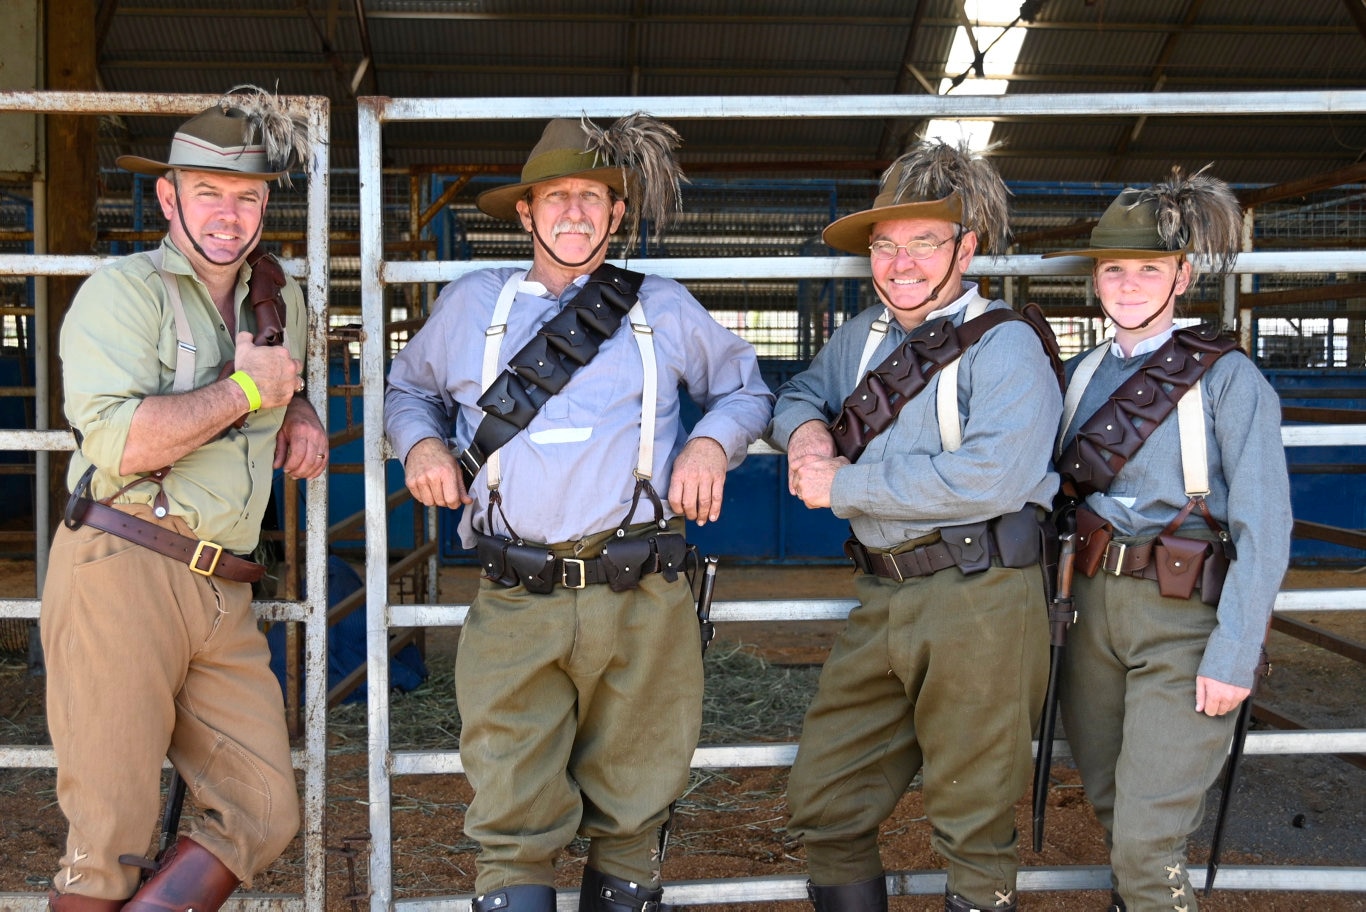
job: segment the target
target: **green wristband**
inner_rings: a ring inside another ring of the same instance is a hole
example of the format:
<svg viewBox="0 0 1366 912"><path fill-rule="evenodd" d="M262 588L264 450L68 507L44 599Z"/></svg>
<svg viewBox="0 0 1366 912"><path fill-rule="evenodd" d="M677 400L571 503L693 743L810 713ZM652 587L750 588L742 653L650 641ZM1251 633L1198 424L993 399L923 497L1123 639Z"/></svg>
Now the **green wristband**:
<svg viewBox="0 0 1366 912"><path fill-rule="evenodd" d="M242 390L248 399L249 410L253 412L259 410L262 405L260 392L250 375L243 371L238 370L229 375L228 379L234 381Z"/></svg>

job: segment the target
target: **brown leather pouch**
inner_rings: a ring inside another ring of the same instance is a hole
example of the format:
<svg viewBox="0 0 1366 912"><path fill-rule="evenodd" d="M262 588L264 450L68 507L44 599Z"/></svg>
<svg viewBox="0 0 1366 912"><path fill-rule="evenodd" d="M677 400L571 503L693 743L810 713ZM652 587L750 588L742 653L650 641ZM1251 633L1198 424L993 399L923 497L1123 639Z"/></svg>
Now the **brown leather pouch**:
<svg viewBox="0 0 1366 912"><path fill-rule="evenodd" d="M984 571L991 566L991 557L987 540L989 524L986 520L975 523L943 527L940 531L942 541L962 573L968 575Z"/></svg>
<svg viewBox="0 0 1366 912"><path fill-rule="evenodd" d="M650 541L645 539L626 539L612 542L605 546L600 556L601 564L607 576L607 582L612 591L619 592L637 588L641 577L648 569L653 570L654 550Z"/></svg>
<svg viewBox="0 0 1366 912"><path fill-rule="evenodd" d="M515 574L517 580L530 592L537 594L549 594L553 589L556 581L554 572L555 566L553 556L546 548L515 543L507 545L505 551L507 567Z"/></svg>
<svg viewBox="0 0 1366 912"><path fill-rule="evenodd" d="M1159 536L1153 552L1159 590L1164 597L1188 599L1201 579L1201 573L1209 546L1209 542L1164 534Z"/></svg>
<svg viewBox="0 0 1366 912"><path fill-rule="evenodd" d="M992 534L1002 567L1019 568L1032 566L1039 563L1045 535L1041 528L1040 511L1031 505L1022 510L1001 516L992 523ZM1048 522L1048 535L1056 541L1056 535Z"/></svg>
<svg viewBox="0 0 1366 912"><path fill-rule="evenodd" d="M1093 512L1080 507L1076 511L1077 539L1077 546L1075 562L1075 570L1082 573L1089 578L1094 577L1104 558L1105 551L1112 538L1112 526Z"/></svg>
<svg viewBox="0 0 1366 912"><path fill-rule="evenodd" d="M506 548L512 543L506 538L476 533L476 553L481 566L482 576L506 588L515 587L518 583L516 575L507 564Z"/></svg>
<svg viewBox="0 0 1366 912"><path fill-rule="evenodd" d="M675 582L680 571L684 570L688 557L689 547L684 536L680 534L663 534L649 539L654 549L658 565L658 570L668 582Z"/></svg>
<svg viewBox="0 0 1366 912"><path fill-rule="evenodd" d="M1210 549L1210 553L1204 563L1201 584L1201 598L1203 603L1212 606L1217 606L1230 564L1229 558L1221 547L1217 544Z"/></svg>

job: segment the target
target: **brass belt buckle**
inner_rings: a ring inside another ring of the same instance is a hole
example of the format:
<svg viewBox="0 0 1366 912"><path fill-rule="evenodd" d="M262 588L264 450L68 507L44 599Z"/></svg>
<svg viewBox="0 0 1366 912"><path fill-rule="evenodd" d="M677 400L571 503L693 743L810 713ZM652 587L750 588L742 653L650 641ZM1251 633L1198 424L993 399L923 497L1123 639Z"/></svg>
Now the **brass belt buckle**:
<svg viewBox="0 0 1366 912"><path fill-rule="evenodd" d="M560 582L562 586L569 589L580 590L585 588L587 584L586 575L586 565L584 559L574 558L562 558L561 578ZM572 566L577 567L578 583L571 583L569 577L569 569Z"/></svg>
<svg viewBox="0 0 1366 912"><path fill-rule="evenodd" d="M222 546L210 541L199 541L188 564L190 570L195 573L207 577L213 575L222 556L223 552ZM207 569L200 568L200 562L207 549L213 549L212 557Z"/></svg>
<svg viewBox="0 0 1366 912"><path fill-rule="evenodd" d="M1112 541L1107 544L1102 561L1101 569L1116 576L1122 575L1124 562L1128 547L1126 543L1119 543ZM1111 556L1117 546L1117 556L1114 560L1114 564L1111 568Z"/></svg>
<svg viewBox="0 0 1366 912"><path fill-rule="evenodd" d="M894 576L890 576L895 582L900 583L904 582L905 578L898 559L899 555L888 553L883 556L886 564L894 574Z"/></svg>

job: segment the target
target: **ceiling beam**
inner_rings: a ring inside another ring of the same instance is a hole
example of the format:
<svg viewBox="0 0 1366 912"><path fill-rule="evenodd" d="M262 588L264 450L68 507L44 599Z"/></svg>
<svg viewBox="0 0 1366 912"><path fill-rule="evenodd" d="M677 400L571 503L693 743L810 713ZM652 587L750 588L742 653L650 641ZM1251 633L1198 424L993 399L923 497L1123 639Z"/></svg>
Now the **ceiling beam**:
<svg viewBox="0 0 1366 912"><path fill-rule="evenodd" d="M119 0L100 0L95 15L95 59L98 61L113 18L119 7Z"/></svg>
<svg viewBox="0 0 1366 912"><path fill-rule="evenodd" d="M925 0L917 0L911 22L909 26L900 64L898 68L893 94L910 94L912 88L921 88L933 95L933 88L919 81L919 74L912 65L918 36L921 32ZM887 158L895 157L907 144L908 139L923 121L923 118L901 118L887 120L877 146L878 155Z"/></svg>
<svg viewBox="0 0 1366 912"><path fill-rule="evenodd" d="M1191 0L1188 4L1180 27L1168 32L1150 74L1151 83L1150 92L1160 92L1166 83L1166 67L1184 30L1194 25L1204 0ZM1122 135L1110 157L1110 165L1106 173L1106 180L1112 180L1126 158L1130 145L1137 140L1147 121L1147 115L1141 115L1134 120L1130 129Z"/></svg>
<svg viewBox="0 0 1366 912"><path fill-rule="evenodd" d="M907 27L910 16L886 16L746 14L662 14L644 17L645 21L665 25L804 25L822 28L841 26L876 28ZM524 13L489 13L454 10L442 11L366 11L368 20L465 21L488 21L532 24L550 22L622 24L633 17L610 13L547 11ZM1340 35L1357 31L1350 25L1259 24L1255 23L1222 23L1193 26L1189 30L1191 34L1244 35ZM1032 22L1029 28L1044 30L1119 33L1167 33L1172 27L1169 21L1147 21L1135 22L1083 20L1055 21ZM303 18L303 14L294 8L227 10L220 7L176 7L176 18L273 19ZM168 12L164 6L124 6L120 10L121 15L164 18ZM956 17L923 17L921 25L930 28L955 29L959 23ZM1007 27L1012 20L990 21L982 18L977 24L983 27ZM1363 0L1343 0L1360 4Z"/></svg>
<svg viewBox="0 0 1366 912"><path fill-rule="evenodd" d="M767 68L658 66L649 68L650 77L719 78L742 80L816 78L822 80L895 81L896 70L865 67L853 69L819 68L795 65L790 68ZM626 67L545 62L533 65L485 64L419 62L405 57L382 61L386 72L503 75L549 75L570 77L630 75ZM261 69L295 72L319 69L319 60L245 59L240 56L215 60L198 55L191 59L172 59L162 55L157 59L106 59L100 63L102 70L182 70L189 64L201 70L214 68L226 70ZM1168 76L1163 87L1174 89L1186 86L1230 88L1243 87L1288 90L1299 88L1328 89L1360 89L1361 79L1348 74L1330 83L1322 76L1297 76L1266 73L1253 77L1213 75ZM1125 91L1146 91L1143 75L1071 74L991 74L986 77L1021 83L1123 87ZM944 70L921 71L923 77L932 83L950 76Z"/></svg>
<svg viewBox="0 0 1366 912"><path fill-rule="evenodd" d="M1301 196L1337 187L1342 185L1366 181L1366 162L1358 162L1348 167L1298 180L1238 194L1241 204L1246 207L1252 208L1283 199Z"/></svg>
<svg viewBox="0 0 1366 912"><path fill-rule="evenodd" d="M1349 16L1352 20L1359 34L1366 42L1366 0L1343 0L1343 3Z"/></svg>
<svg viewBox="0 0 1366 912"><path fill-rule="evenodd" d="M319 42L319 52L336 76L343 94L356 98L356 92L352 90L352 78L353 68L335 48L335 27L338 21L336 4L342 0L329 0L327 14L327 27L320 24L310 8L306 7L307 19Z"/></svg>

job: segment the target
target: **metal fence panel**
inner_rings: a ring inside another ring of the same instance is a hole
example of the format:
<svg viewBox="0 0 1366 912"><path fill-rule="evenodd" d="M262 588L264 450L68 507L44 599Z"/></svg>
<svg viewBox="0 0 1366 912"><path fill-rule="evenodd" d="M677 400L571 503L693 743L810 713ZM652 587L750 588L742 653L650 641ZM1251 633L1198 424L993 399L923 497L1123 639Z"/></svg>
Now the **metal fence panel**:
<svg viewBox="0 0 1366 912"><path fill-rule="evenodd" d="M385 261L380 157L385 122L626 116L642 107L641 98L370 98L358 99L363 342L361 348L365 424L366 568L370 741L371 909L467 909L467 897L428 897L398 900L393 896L390 782L393 775L459 772L459 752L395 752L390 748L387 645L389 627L459 625L467 605L390 605L386 568L388 559L384 475L388 452L382 430L385 357L384 290L390 284L450 281L476 268L525 265L525 261ZM1234 93L1213 96L1195 93L992 96L850 96L654 97L647 100L652 114L665 120L696 118L895 117L987 118L1000 116L1175 115L1232 116L1366 111L1366 91ZM857 278L867 275L868 262L846 257L736 257L732 258L632 260L631 268L675 278ZM1224 889L1319 890L1366 890L1366 868L1223 868L1219 882ZM684 904L805 900L804 877L778 877L667 885L667 901ZM1324 271L1366 271L1366 250L1278 251L1245 253L1237 260L1236 272L1266 274ZM714 620L809 620L842 618L853 603L841 600L717 603ZM1249 753L1359 751L1366 742L1366 731L1253 734L1248 739ZM1076 264L1029 255L977 258L973 274L1000 277L1080 274ZM1021 869L1020 890L1107 888L1107 868ZM789 765L795 745L765 745L761 747L699 747L696 765ZM1366 589L1281 593L1276 610L1366 610ZM1366 428L1359 426L1283 427L1286 446L1366 444ZM943 893L945 875L932 872L896 872L887 876L892 895ZM559 909L577 909L577 893L560 893ZM1203 883L1203 870L1191 869L1197 887Z"/></svg>
<svg viewBox="0 0 1366 912"><path fill-rule="evenodd" d="M327 483L325 476L308 483L305 518L307 525L304 553L307 598L297 602L255 602L258 617L304 622L305 709L303 750L293 752L294 766L304 772L303 821L304 877L302 896L237 896L226 909L323 909L326 880L323 819L326 793L327 611L326 559ZM314 152L307 174L307 254L305 260L285 260L285 270L302 281L311 320L305 366L310 401L327 427L327 373L328 211L330 103L325 97L281 98L289 111L306 119ZM89 92L0 92L0 111L101 115L147 114L193 115L218 102L218 96ZM112 257L0 254L0 275L89 275ZM75 447L69 431L0 431L0 449L58 451ZM0 766L54 766L51 749L0 748ZM40 603L38 599L0 600L0 616L37 618ZM0 908L46 909L46 894L0 894ZM40 521L36 537L45 542L49 531ZM39 412L46 412L46 402L40 402ZM43 363L38 375L47 373Z"/></svg>

